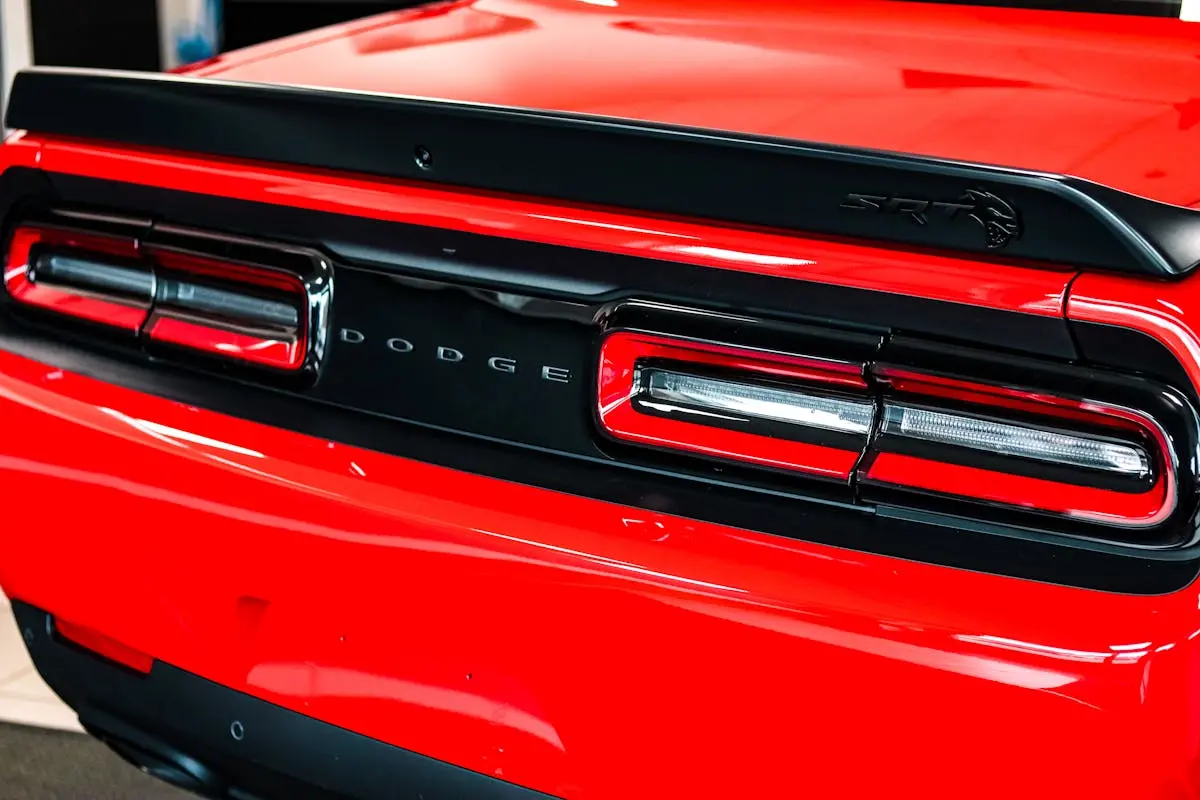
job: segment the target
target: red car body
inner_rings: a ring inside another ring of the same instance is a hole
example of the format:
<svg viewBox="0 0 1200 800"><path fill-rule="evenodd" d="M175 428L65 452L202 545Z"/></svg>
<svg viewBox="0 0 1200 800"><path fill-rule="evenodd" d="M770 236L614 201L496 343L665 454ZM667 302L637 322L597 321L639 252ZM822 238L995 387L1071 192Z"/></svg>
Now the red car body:
<svg viewBox="0 0 1200 800"><path fill-rule="evenodd" d="M6 517L0 537L0 585L17 602L38 667L102 737L119 743L124 706L46 666L40 619L54 619L58 636L124 664L131 687L163 665L310 720L497 781L456 791L418 777L387 796L482 796L519 787L566 798L835 796L1181 798L1200 794L1200 604L1189 547L1131 552L1074 549L1055 533L1024 550L1017 538L941 525L921 553L906 551L908 530L880 519L858 534L798 499L787 536L730 511L728 523L710 519L705 492L665 501L630 475L588 477L596 492L503 474L465 456L454 468L395 453L371 436L440 436L364 413L345 426L364 435L314 434L332 410L245 413L171 385L88 367L110 357L74 340L34 346L0 336L0 469ZM627 119L1068 175L1183 210L1200 204L1200 28L1174 19L864 0L833 4L564 0L476 0L396 12L223 56L188 72L188 78L306 86ZM1187 395L1200 388L1200 277L1159 277L1043 259L821 234L353 171L32 130L15 134L0 151L3 166L133 189L79 194L88 207L109 196L108 212L149 211L149 190L203 197L203 209L288 209L448 234L463 259L478 236L687 266L698 282L672 289L680 304L757 315L703 282L746 275L798 293L832 287L900 308L912 298L954 311L957 328L930 337L1008 352L1011 336L1062 337L1066 350L1038 357L1055 366L1110 362L1104 345L1085 331L1135 331L1145 347L1112 367L1139 375L1154 358L1171 364L1153 375ZM198 705L141 725L215 774L208 792L242 785L216 764L265 762L251 720ZM458 349L464 371L485 352L404 328L414 309L396 313L396 337ZM304 776L321 755L304 764L267 766L312 787L372 796L371 784L335 784ZM257 223L232 216L227 225L177 219L173 200L160 211L166 219L249 236ZM378 376L378 392L417 393L435 390ZM534 372L555 363L528 349L513 356ZM182 744L202 734L225 742L220 753ZM307 751L273 729L269 747ZM183 379L208 388L227 380L202 372ZM534 471L560 469L552 456L535 454Z"/></svg>

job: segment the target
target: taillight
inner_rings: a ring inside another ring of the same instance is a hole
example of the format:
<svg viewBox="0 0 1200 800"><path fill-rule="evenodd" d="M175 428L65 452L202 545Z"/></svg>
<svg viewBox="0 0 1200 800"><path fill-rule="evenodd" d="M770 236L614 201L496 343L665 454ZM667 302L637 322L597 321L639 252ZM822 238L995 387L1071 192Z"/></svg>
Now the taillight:
<svg viewBox="0 0 1200 800"><path fill-rule="evenodd" d="M10 236L4 282L11 299L42 314L44 320L60 316L77 318L110 330L140 336L146 347L173 356L192 354L211 363L263 368L282 374L306 372L313 376L324 349L332 276L327 262L314 251L176 228L146 226L134 236L125 237L74 230L56 223L19 225Z"/></svg>
<svg viewBox="0 0 1200 800"><path fill-rule="evenodd" d="M848 482L869 435L875 408L869 398L851 393L866 390L861 365L631 332L617 332L605 338L600 357L598 417L606 433L620 440L791 470Z"/></svg>
<svg viewBox="0 0 1200 800"><path fill-rule="evenodd" d="M879 432L859 471L860 483L869 490L880 487L1044 513L1101 524L1137 528L1156 526L1172 513L1177 501L1175 456L1163 427L1147 414L1103 402L922 375L878 365L872 370L883 387Z"/></svg>
<svg viewBox="0 0 1200 800"><path fill-rule="evenodd" d="M299 277L242 265L224 264L213 259L156 247L147 247L148 253L159 266L160 286L155 306L144 332L151 342L188 348L216 356L284 370L294 370L302 367L306 354L306 295Z"/></svg>
<svg viewBox="0 0 1200 800"><path fill-rule="evenodd" d="M899 363L880 363L878 354L861 362L825 357L818 344L812 350L760 349L696 338L616 328L601 341L597 407L599 425L611 439L688 457L696 455L794 473L798 481L815 475L844 483L843 497L855 503L961 517L1160 547L1194 536L1187 519L1195 508L1197 423L1191 404L1174 390L1138 379L1066 365L1030 364L1011 357L980 356L973 352L894 339L879 352L903 357ZM725 329L740 337L755 329L744 324ZM978 370L995 373L989 382L969 374ZM961 371L959 376L938 371L946 367Z"/></svg>

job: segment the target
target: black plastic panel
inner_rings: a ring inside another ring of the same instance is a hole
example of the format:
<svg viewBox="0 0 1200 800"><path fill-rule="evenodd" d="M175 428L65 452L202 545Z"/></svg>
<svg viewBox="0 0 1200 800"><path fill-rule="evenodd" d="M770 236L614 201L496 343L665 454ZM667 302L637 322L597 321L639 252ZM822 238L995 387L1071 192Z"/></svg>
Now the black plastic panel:
<svg viewBox="0 0 1200 800"><path fill-rule="evenodd" d="M336 276L336 300L328 361L318 384L308 396L322 401L538 447L596 456L588 413L591 406L594 328L589 323L593 311L586 306L368 272L342 267Z"/></svg>
<svg viewBox="0 0 1200 800"><path fill-rule="evenodd" d="M7 126L40 133L401 178L825 234L1161 276L1186 274L1200 259L1200 213L1123 194L1077 179L977 164L612 119L333 90L236 83L155 74L33 68L17 74L7 112Z"/></svg>
<svg viewBox="0 0 1200 800"><path fill-rule="evenodd" d="M1197 395L1185 370L1165 345L1148 335L1135 330L1097 323L1071 321L1070 325L1078 345L1081 358L1090 363L1109 365L1132 373L1144 375L1180 388L1197 404Z"/></svg>

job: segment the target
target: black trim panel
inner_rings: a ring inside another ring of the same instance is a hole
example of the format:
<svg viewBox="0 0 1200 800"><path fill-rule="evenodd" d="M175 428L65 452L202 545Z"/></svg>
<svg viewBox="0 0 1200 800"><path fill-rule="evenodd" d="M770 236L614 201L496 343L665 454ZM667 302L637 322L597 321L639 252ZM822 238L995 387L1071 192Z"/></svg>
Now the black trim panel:
<svg viewBox="0 0 1200 800"><path fill-rule="evenodd" d="M36 68L17 74L8 108L6 125L40 133L385 176L825 234L1161 276L1185 274L1200 261L1200 213L1128 195L1077 179L992 166L605 118L323 89L238 83L155 74ZM1012 230L995 239L971 205L989 197L1012 219Z"/></svg>
<svg viewBox="0 0 1200 800"><path fill-rule="evenodd" d="M150 772L212 797L247 798L396 798L510 800L535 800L551 796L375 740L238 692L156 660L149 675L140 675L66 643L54 633L51 615L14 599L12 609L39 673L54 691L77 712L84 727L129 760L151 768Z"/></svg>
<svg viewBox="0 0 1200 800"><path fill-rule="evenodd" d="M1195 405L1200 406L1200 397L1192 385L1190 378L1181 364L1163 343L1147 334L1132 329L1097 323L1072 320L1068 322L1078 345L1081 358L1094 363L1102 363L1133 373L1142 374L1170 384L1185 392Z"/></svg>

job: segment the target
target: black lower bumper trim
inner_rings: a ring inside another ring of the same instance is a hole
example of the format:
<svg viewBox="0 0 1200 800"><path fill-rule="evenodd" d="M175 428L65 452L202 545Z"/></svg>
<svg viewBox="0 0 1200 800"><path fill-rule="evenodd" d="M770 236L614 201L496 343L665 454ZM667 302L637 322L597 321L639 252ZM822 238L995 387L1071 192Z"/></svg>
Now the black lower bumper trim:
<svg viewBox="0 0 1200 800"><path fill-rule="evenodd" d="M54 634L51 615L14 599L12 608L38 671L54 691L78 713L85 728L147 772L208 797L236 800L247 798L385 798L530 800L549 796L339 728L258 699L157 661L148 675L140 675L67 644Z"/></svg>

